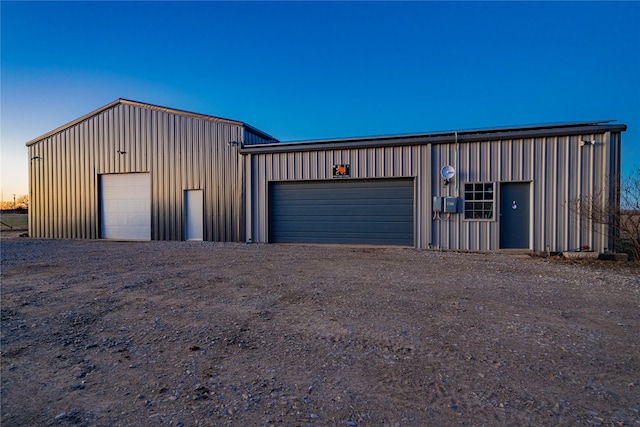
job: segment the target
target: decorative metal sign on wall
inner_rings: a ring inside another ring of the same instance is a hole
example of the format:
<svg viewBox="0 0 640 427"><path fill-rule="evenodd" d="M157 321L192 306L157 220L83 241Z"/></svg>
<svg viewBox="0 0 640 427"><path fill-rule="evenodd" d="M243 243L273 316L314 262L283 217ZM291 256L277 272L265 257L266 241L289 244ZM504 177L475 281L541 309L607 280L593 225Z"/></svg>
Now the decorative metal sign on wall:
<svg viewBox="0 0 640 427"><path fill-rule="evenodd" d="M341 164L337 165L333 165L333 177L336 178L350 177L350 165L348 164Z"/></svg>

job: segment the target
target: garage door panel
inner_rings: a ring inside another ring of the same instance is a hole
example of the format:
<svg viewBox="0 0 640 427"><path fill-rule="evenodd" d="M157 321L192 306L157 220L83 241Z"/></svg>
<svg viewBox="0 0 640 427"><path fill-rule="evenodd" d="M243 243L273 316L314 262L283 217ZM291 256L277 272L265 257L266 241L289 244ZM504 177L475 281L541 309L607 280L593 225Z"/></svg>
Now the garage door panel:
<svg viewBox="0 0 640 427"><path fill-rule="evenodd" d="M129 213L131 214L127 214L124 218L124 225L140 227L144 226L145 228L149 223L149 222L146 217L145 217L139 213L134 213L136 214ZM141 213L146 215L146 212Z"/></svg>
<svg viewBox="0 0 640 427"><path fill-rule="evenodd" d="M138 199L132 200L124 199L120 199L117 203L113 203L105 206L104 212L110 213L117 212L133 212L140 213L148 211L147 201Z"/></svg>
<svg viewBox="0 0 640 427"><path fill-rule="evenodd" d="M328 206L324 205L320 206L313 206L299 207L288 205L280 206L286 211L282 215L283 218L302 216L307 217L324 217L328 216L335 217L352 217L355 215L374 216L378 215L391 216L400 214L401 216L412 215L413 210L413 206L402 206L398 205L394 206L381 205L378 203L374 204L361 204L360 207L365 207L369 210L356 213L352 207Z"/></svg>
<svg viewBox="0 0 640 427"><path fill-rule="evenodd" d="M343 198L325 199L311 198L311 196L306 196L310 198L299 198L295 200L290 199L272 199L271 202L276 202L284 206L294 207L292 206L303 207L312 206L316 207L329 206L347 206L352 205L357 202L357 204L376 205L390 206L395 205L402 206L400 205L412 206L412 203L407 201L408 196L400 197L390 197L381 202L381 199L372 197L370 198L353 197L346 194ZM339 204L335 204L338 201L344 202ZM305 204L301 205L302 201Z"/></svg>
<svg viewBox="0 0 640 427"><path fill-rule="evenodd" d="M150 173L129 173L125 174L118 174L100 175L101 237L107 239L134 240L150 240L151 234L150 195Z"/></svg>
<svg viewBox="0 0 640 427"><path fill-rule="evenodd" d="M352 195L354 191L357 191L357 195L369 196L373 196L377 197L380 191L392 189L395 191L403 192L406 194L412 193L408 189L404 189L393 187L389 187L369 188L357 186L351 186L345 185L345 188L313 188L314 195L321 197L332 198L334 194L341 194L348 193ZM289 193L293 194L298 193L303 195L308 193L307 189L303 187L296 189L281 189L280 194L285 194ZM335 184L335 186L339 186L341 184ZM343 181L335 181L339 183Z"/></svg>
<svg viewBox="0 0 640 427"><path fill-rule="evenodd" d="M354 197L347 194L341 197L336 194L334 199L297 198L297 199L292 198L288 199L270 199L271 203L277 203L282 206L293 208L304 208L308 207L321 208L330 208L355 209L358 205L379 206L390 206L388 207L398 206L413 207L412 201L407 201L408 195L402 198L390 197L380 200L380 198L364 198Z"/></svg>
<svg viewBox="0 0 640 427"><path fill-rule="evenodd" d="M380 180L317 181L272 183L269 191L270 215L270 242L383 244L398 245L413 245L414 203L413 179L385 179Z"/></svg>
<svg viewBox="0 0 640 427"><path fill-rule="evenodd" d="M294 191L284 191L276 193L273 200L278 201L291 201L293 197L296 200L304 200L321 202L324 201L331 201L342 196L349 197L350 199L363 200L369 199L374 200L380 200L380 193L383 188L377 189L369 189L363 188L352 187L344 189L337 188L333 191L329 189L323 190L314 189L312 194L308 190L302 189ZM385 200L407 200L407 198L413 201L413 193L412 189L392 189L395 191L385 194ZM391 188L387 188L389 191Z"/></svg>
<svg viewBox="0 0 640 427"><path fill-rule="evenodd" d="M329 227L320 222L313 223L309 222L292 220L290 221L279 221L272 223L276 230L286 230L289 226L294 227L298 231L329 231L350 232L354 233L359 232L373 233L377 232L370 228L375 226L377 230L393 230L397 232L403 232L412 223L405 221L387 221L382 218L368 222L366 217L355 218L352 222L335 222Z"/></svg>
<svg viewBox="0 0 640 427"><path fill-rule="evenodd" d="M381 231L377 232L363 231L359 232L355 231L353 235L362 239L369 239L373 237L377 239L394 240L396 239L388 237L388 233ZM336 237L334 231L321 230L313 237L318 236L325 238L332 238L336 242L340 242L344 241L339 237ZM300 234L296 233L282 233L285 235L298 238Z"/></svg>
<svg viewBox="0 0 640 427"><path fill-rule="evenodd" d="M279 243L315 243L338 244L355 244L360 245L364 244L381 245L407 246L406 241L397 237L393 238L388 237L388 234L355 233L348 238L337 236L333 233L326 233L318 234L314 235L313 241L302 240L300 239L306 237L295 234L288 236L282 236L278 242Z"/></svg>
<svg viewBox="0 0 640 427"><path fill-rule="evenodd" d="M297 222L303 224L320 224L324 227L327 227L326 221L327 222L346 224L353 226L364 226L363 223L405 223L409 224L413 221L408 220L406 215L378 215L364 213L360 214L356 214L345 217L335 217L329 218L325 215L311 215L302 217L298 215L286 215L273 220L271 224L284 224L292 222Z"/></svg>
<svg viewBox="0 0 640 427"><path fill-rule="evenodd" d="M342 179L328 180L285 182L280 182L276 184L295 184L300 186L293 186L281 189L284 191L297 191L311 187L315 190L329 190L334 191L338 185L341 189L352 188L364 189L369 188L368 184L363 185L362 182L367 182L378 181L375 186L377 188L399 188L396 181L401 181L403 180L408 182L414 180L411 178L397 178L383 179Z"/></svg>

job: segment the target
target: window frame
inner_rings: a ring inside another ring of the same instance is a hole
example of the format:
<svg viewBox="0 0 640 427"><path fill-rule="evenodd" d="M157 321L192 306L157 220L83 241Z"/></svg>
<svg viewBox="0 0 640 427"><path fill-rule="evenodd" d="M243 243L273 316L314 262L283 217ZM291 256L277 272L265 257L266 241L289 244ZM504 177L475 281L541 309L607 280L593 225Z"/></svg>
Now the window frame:
<svg viewBox="0 0 640 427"><path fill-rule="evenodd" d="M466 221L471 221L475 222L484 221L482 222L496 221L496 204L497 200L496 193L496 182L490 181L466 182L463 185L463 219ZM473 213L473 215L479 214L479 217L467 217L468 212ZM491 212L491 218L486 218L485 216L487 212ZM486 209L486 204L491 203L491 210ZM469 204L479 205L483 206L475 206L468 209ZM491 199L486 197L487 194L491 194ZM482 198L476 198L478 194ZM480 184L481 188L477 188ZM472 186L470 190L468 186Z"/></svg>

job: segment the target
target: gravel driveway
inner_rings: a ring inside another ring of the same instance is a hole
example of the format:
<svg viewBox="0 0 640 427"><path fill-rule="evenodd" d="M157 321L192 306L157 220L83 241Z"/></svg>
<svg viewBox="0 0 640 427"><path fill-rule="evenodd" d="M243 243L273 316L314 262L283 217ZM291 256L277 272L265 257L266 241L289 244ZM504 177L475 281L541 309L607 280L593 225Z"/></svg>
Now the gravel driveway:
<svg viewBox="0 0 640 427"><path fill-rule="evenodd" d="M243 244L200 242L135 242L36 240L2 232L1 391L2 426L264 426L423 426L570 425L639 426L640 422L640 272L638 264L597 261L582 263L522 255L474 254L395 248Z"/></svg>

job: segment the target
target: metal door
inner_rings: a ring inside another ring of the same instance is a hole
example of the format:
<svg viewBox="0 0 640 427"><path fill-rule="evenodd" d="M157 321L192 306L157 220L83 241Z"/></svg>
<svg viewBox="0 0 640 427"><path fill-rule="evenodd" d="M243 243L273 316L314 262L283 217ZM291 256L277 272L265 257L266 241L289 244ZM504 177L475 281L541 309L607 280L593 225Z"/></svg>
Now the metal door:
<svg viewBox="0 0 640 427"><path fill-rule="evenodd" d="M414 183L412 178L395 179L355 179L289 182L272 182L269 187L269 242L275 242L397 245L414 246Z"/></svg>
<svg viewBox="0 0 640 427"><path fill-rule="evenodd" d="M123 174L106 174L100 176L100 206L101 238L105 239L128 240L151 240L151 182L149 173L125 173Z"/></svg>
<svg viewBox="0 0 640 427"><path fill-rule="evenodd" d="M499 218L500 224L500 248L505 249L526 249L530 248L530 183L517 182L519 183L501 183L500 188L500 214Z"/></svg>
<svg viewBox="0 0 640 427"><path fill-rule="evenodd" d="M204 221L203 208L203 190L184 190L185 198L184 202L185 210L185 240L203 240L203 225Z"/></svg>

